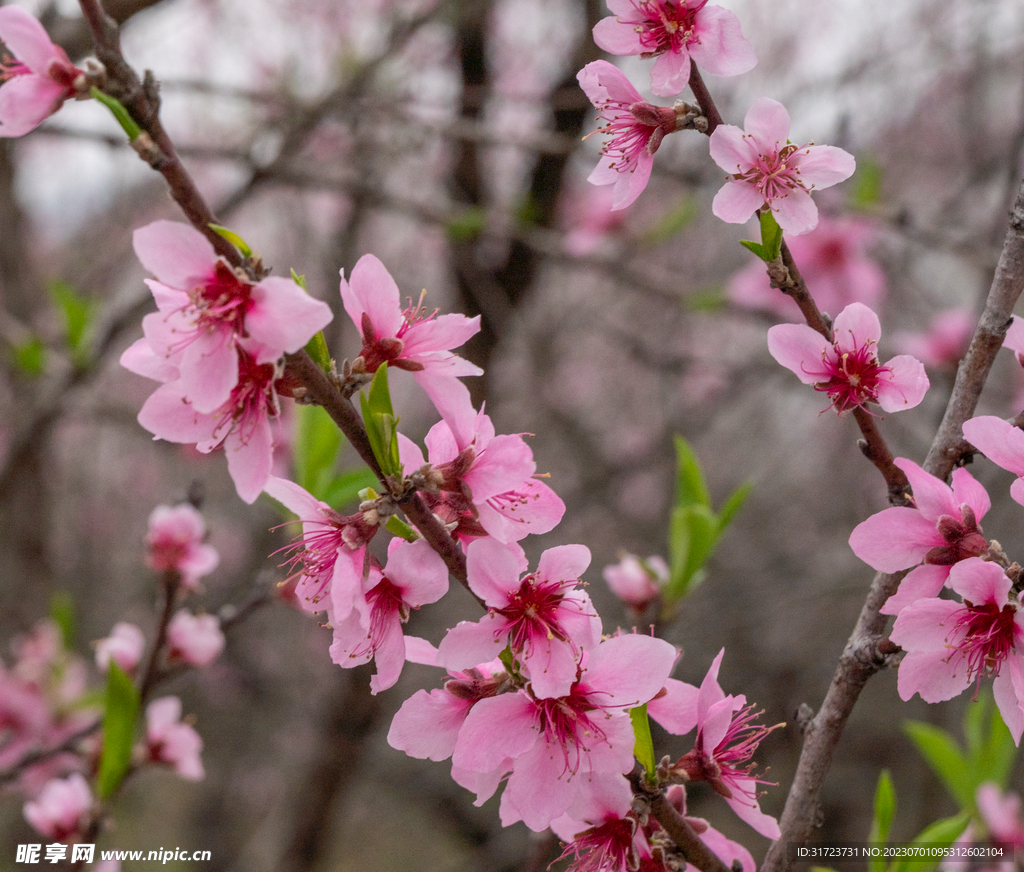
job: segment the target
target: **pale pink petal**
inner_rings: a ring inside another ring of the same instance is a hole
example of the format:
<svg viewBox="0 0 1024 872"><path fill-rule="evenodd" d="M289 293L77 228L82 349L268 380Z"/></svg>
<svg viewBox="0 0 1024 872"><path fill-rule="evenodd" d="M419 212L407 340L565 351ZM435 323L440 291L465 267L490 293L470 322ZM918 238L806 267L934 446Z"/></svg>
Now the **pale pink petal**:
<svg viewBox="0 0 1024 872"><path fill-rule="evenodd" d="M729 173L735 173L743 171L757 160L758 154L757 146L750 137L746 136L742 129L733 125L721 124L712 133L709 140L709 153L716 164L722 169Z"/></svg>
<svg viewBox="0 0 1024 872"><path fill-rule="evenodd" d="M797 188L791 190L784 197L772 199L771 208L777 222L784 232L791 235L799 235L809 232L814 229L818 222L818 210L810 194L803 190Z"/></svg>
<svg viewBox="0 0 1024 872"><path fill-rule="evenodd" d="M163 283L186 291L205 283L212 275L217 258L211 243L198 231L184 223L159 220L134 231L133 244L136 255L144 267Z"/></svg>
<svg viewBox="0 0 1024 872"><path fill-rule="evenodd" d="M552 547L543 552L537 564L537 579L556 580L566 580L579 579L587 569L591 561L591 552L586 546L575 544Z"/></svg>
<svg viewBox="0 0 1024 872"><path fill-rule="evenodd" d="M755 136L765 144L775 144L784 145L788 140L791 124L791 120L788 112L782 104L775 100L763 96L754 101L744 118L744 129L747 134Z"/></svg>
<svg viewBox="0 0 1024 872"><path fill-rule="evenodd" d="M405 643L399 615L395 611L384 623L379 633L374 636L375 645L373 654L376 670L370 681L371 693L374 695L395 685L400 677L405 661Z"/></svg>
<svg viewBox="0 0 1024 872"><path fill-rule="evenodd" d="M239 371L238 353L232 329L219 329L212 331L204 331L187 346L179 363L180 379L183 388L196 411L203 413L212 413L229 401L233 389L238 385Z"/></svg>
<svg viewBox="0 0 1024 872"><path fill-rule="evenodd" d="M740 21L734 13L719 6L706 5L697 17L693 38L687 46L692 59L701 69L715 76L733 76L747 72L756 65L757 59L752 46L743 36Z"/></svg>
<svg viewBox="0 0 1024 872"><path fill-rule="evenodd" d="M410 543L396 538L389 547L386 575L402 592L403 601L414 608L435 602L447 592L449 584L448 572L442 557L423 539Z"/></svg>
<svg viewBox="0 0 1024 872"><path fill-rule="evenodd" d="M669 678L665 685L665 693L649 701L647 705L649 715L668 731L676 735L684 735L697 727L698 717L698 701L699 689L695 686L675 679Z"/></svg>
<svg viewBox="0 0 1024 872"><path fill-rule="evenodd" d="M326 505L318 500L298 484L286 479L274 476L270 476L264 486L264 491L303 521L315 520L320 518Z"/></svg>
<svg viewBox="0 0 1024 872"><path fill-rule="evenodd" d="M538 709L523 693L507 693L478 701L471 709L459 733L453 756L453 765L476 772L484 773L493 771L509 757L518 758L541 740L538 728Z"/></svg>
<svg viewBox="0 0 1024 872"><path fill-rule="evenodd" d="M1022 667L1019 650L1012 650L993 682L993 695L1003 720L1010 732L1016 745L1019 747L1021 737L1024 732L1024 671Z"/></svg>
<svg viewBox="0 0 1024 872"><path fill-rule="evenodd" d="M499 619L493 614L489 614L475 622L463 621L448 630L438 647L437 656L437 664L453 671L468 669L477 664L494 659L508 644L508 625L506 621Z"/></svg>
<svg viewBox="0 0 1024 872"><path fill-rule="evenodd" d="M528 567L528 562L521 547L515 544L506 545L490 539L476 539L467 547L467 572L469 588L489 605L500 608L507 605L509 596L520 588L520 576Z"/></svg>
<svg viewBox="0 0 1024 872"><path fill-rule="evenodd" d="M1014 316L1004 338L1003 346L1019 354L1024 354L1024 319L1019 316Z"/></svg>
<svg viewBox="0 0 1024 872"><path fill-rule="evenodd" d="M544 639L534 646L528 657L524 655L524 668L530 680L532 694L539 699L558 698L569 695L577 676L577 663L575 653L570 646L556 639Z"/></svg>
<svg viewBox="0 0 1024 872"><path fill-rule="evenodd" d="M983 560L977 557L971 557L954 564L950 569L948 585L965 600L980 606L984 604L994 604L1001 610L1008 602L1008 595L1013 583L1001 567L996 563Z"/></svg>
<svg viewBox="0 0 1024 872"><path fill-rule="evenodd" d="M428 352L458 348L480 331L480 315L470 318L461 314L445 314L413 324L405 333L403 337L404 346L402 357L409 360L420 360L419 356Z"/></svg>
<svg viewBox="0 0 1024 872"><path fill-rule="evenodd" d="M501 494L514 489L532 476L536 469L532 451L520 435L498 435L491 441L486 451L477 457L476 461L465 474L464 479L472 490L475 503L497 494Z"/></svg>
<svg viewBox="0 0 1024 872"><path fill-rule="evenodd" d="M874 569L890 573L909 568L921 562L931 548L946 544L936 529L934 521L925 517L918 510L907 507L894 507L880 511L856 526L850 537L849 544L856 555Z"/></svg>
<svg viewBox="0 0 1024 872"><path fill-rule="evenodd" d="M603 642L590 653L582 682L588 688L599 688L604 705L632 707L643 704L653 699L665 685L678 654L674 646L663 640L641 635L626 634L613 637Z"/></svg>
<svg viewBox="0 0 1024 872"><path fill-rule="evenodd" d="M835 319L833 331L836 346L842 352L852 352L869 343L877 343L881 335L881 327L877 314L869 307L861 303L855 302L848 305Z"/></svg>
<svg viewBox="0 0 1024 872"><path fill-rule="evenodd" d="M257 357L257 364L273 362L284 353L293 353L302 349L311 338L332 320L332 312L327 304L311 297L292 280L271 276L264 279L253 288L251 295L253 305L246 314L245 323L246 330L250 337L267 348L267 353Z"/></svg>
<svg viewBox="0 0 1024 872"><path fill-rule="evenodd" d="M944 515L960 517L960 507L950 487L942 481L926 472L916 463L906 458L896 458L894 464L905 472L913 492L915 505L923 517L934 524Z"/></svg>
<svg viewBox="0 0 1024 872"><path fill-rule="evenodd" d="M938 651L948 658L950 652L946 645L956 641L950 638L956 628L956 616L963 611L963 606L951 600L937 599L918 600L918 602L904 609L896 619L890 637L892 641L910 651Z"/></svg>
<svg viewBox="0 0 1024 872"><path fill-rule="evenodd" d="M619 21L615 16L609 16L599 21L593 29L593 38L598 47L612 55L634 55L641 54L644 50L636 30L627 24Z"/></svg>
<svg viewBox="0 0 1024 872"><path fill-rule="evenodd" d="M685 47L678 51L667 51L657 57L651 72L651 89L654 94L660 96L674 96L679 94L687 87L690 76L691 61L689 53Z"/></svg>
<svg viewBox="0 0 1024 872"><path fill-rule="evenodd" d="M1012 499L1022 505L1024 505L1024 478L1018 478L1011 484L1010 493Z"/></svg>
<svg viewBox="0 0 1024 872"><path fill-rule="evenodd" d="M459 731L472 704L470 700L462 700L444 690L439 689L428 692L420 689L404 703L393 719L387 738L388 742L392 747L418 759L443 760L451 756L454 750Z"/></svg>
<svg viewBox="0 0 1024 872"><path fill-rule="evenodd" d="M828 381L831 376L831 369L826 363L826 356L834 356L832 344L821 334L804 324L783 324L774 326L767 331L767 340L769 351L775 360L783 366L793 371L804 384L814 384Z"/></svg>
<svg viewBox="0 0 1024 872"><path fill-rule="evenodd" d="M880 610L880 614L897 615L905 608L922 599L936 598L944 586L949 574L949 567L925 564L915 568L901 581L897 592L890 597Z"/></svg>
<svg viewBox="0 0 1024 872"><path fill-rule="evenodd" d="M757 802L750 800L742 794L744 790L756 794L758 783L752 778L736 778L734 783L738 789L733 791L733 796L725 798L726 802L740 818L757 832L770 839L778 839L781 833L777 820L773 817L761 811Z"/></svg>
<svg viewBox="0 0 1024 872"><path fill-rule="evenodd" d="M961 506L965 504L970 507L979 521L986 515L991 506L991 500L985 489L972 475L965 467L959 467L953 471L951 478L951 487L955 504Z"/></svg>
<svg viewBox="0 0 1024 872"><path fill-rule="evenodd" d="M946 701L962 693L971 683L970 671L963 665L958 672L953 670L948 662L949 652L943 648L938 650L914 651L906 654L899 667L897 686L901 699L907 701L917 692L924 701L931 703ZM900 615L906 614L909 608Z"/></svg>
<svg viewBox="0 0 1024 872"><path fill-rule="evenodd" d="M36 74L45 75L52 60L59 60L69 62L66 53L60 48L52 43L46 31L38 20L23 9L10 5L0 8L0 39L15 58Z"/></svg>
<svg viewBox="0 0 1024 872"><path fill-rule="evenodd" d="M633 204L645 188L649 180L653 166L653 155L649 154L644 150L638 157L635 167L631 170L620 173L613 192L612 211L622 210Z"/></svg>
<svg viewBox="0 0 1024 872"><path fill-rule="evenodd" d="M165 358L157 355L146 338L141 338L135 342L124 351L119 361L121 366L136 374L161 382L176 381L180 375L177 367L167 362Z"/></svg>
<svg viewBox="0 0 1024 872"><path fill-rule="evenodd" d="M499 503L497 499L478 506L479 521L489 535L504 543L518 541L530 534L537 535L549 532L561 521L565 511L565 504L551 488L535 477L517 487L514 500Z"/></svg>
<svg viewBox="0 0 1024 872"><path fill-rule="evenodd" d="M709 825L700 835L702 841L729 867L733 870L738 860L741 872L756 872L757 866L750 852L743 846L729 839ZM779 838L777 834L771 838Z"/></svg>
<svg viewBox="0 0 1024 872"><path fill-rule="evenodd" d="M390 274L378 258L369 253L359 259L352 271L350 281L346 281L342 273L340 288L344 307L358 329L362 331L362 314L368 314L377 338L395 336L405 321L400 307L400 290Z"/></svg>
<svg viewBox="0 0 1024 872"><path fill-rule="evenodd" d="M624 104L628 106L642 100L640 94L625 75L616 67L607 61L599 60L586 64L576 77L581 87L592 103L596 105L607 100Z"/></svg>
<svg viewBox="0 0 1024 872"><path fill-rule="evenodd" d="M962 425L965 438L994 463L1003 468L1018 475L1024 475L1024 432L1000 418L993 416L978 416L967 421Z"/></svg>
<svg viewBox="0 0 1024 872"><path fill-rule="evenodd" d="M577 794L576 779L568 777L564 770L565 765L560 749L541 744L539 748L516 759L514 769L507 782L499 810L503 827L520 820L536 833L548 828L551 822L563 814L569 807Z"/></svg>
<svg viewBox="0 0 1024 872"><path fill-rule="evenodd" d="M46 77L28 74L16 76L4 83L0 89L0 137L19 137L33 130L45 119L59 108L66 94L65 88ZM17 7L3 7L0 12L10 9Z"/></svg>
<svg viewBox="0 0 1024 872"><path fill-rule="evenodd" d="M225 440L225 450L229 471L239 496L245 503L252 504L263 490L271 474L273 463L273 437L270 422L267 416L263 415L249 426L244 421L238 423Z"/></svg>
<svg viewBox="0 0 1024 872"><path fill-rule="evenodd" d="M749 220L756 210L765 204L763 196L756 186L744 181L730 180L717 193L712 204L712 211L715 216L728 223L742 224Z"/></svg>
<svg viewBox="0 0 1024 872"><path fill-rule="evenodd" d="M180 382L173 382L161 386L146 400L138 416L139 424L158 438L177 443L197 443L210 437L214 426L211 416L199 413L188 404L187 399Z"/></svg>
<svg viewBox="0 0 1024 872"><path fill-rule="evenodd" d="M823 145L810 145L793 154L793 162L798 168L802 182L809 188L820 189L830 187L849 178L856 169L854 157L839 147Z"/></svg>
<svg viewBox="0 0 1024 872"><path fill-rule="evenodd" d="M930 385L924 366L916 359L908 355L899 355L887 361L885 365L891 369L890 373L879 381L877 392L877 400L882 409L887 412L895 412L913 408L921 402Z"/></svg>

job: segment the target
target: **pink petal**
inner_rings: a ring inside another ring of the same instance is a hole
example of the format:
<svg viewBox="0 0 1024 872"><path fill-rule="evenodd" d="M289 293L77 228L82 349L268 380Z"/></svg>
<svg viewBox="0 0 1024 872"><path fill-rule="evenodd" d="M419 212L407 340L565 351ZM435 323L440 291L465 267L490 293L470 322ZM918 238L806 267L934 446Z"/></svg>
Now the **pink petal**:
<svg viewBox="0 0 1024 872"><path fill-rule="evenodd" d="M767 340L769 351L776 361L796 374L803 384L813 384L828 381L831 376L831 368L825 363L826 356L834 354L832 344L821 334L804 324L783 324L774 326L767 331Z"/></svg>
<svg viewBox="0 0 1024 872"><path fill-rule="evenodd" d="M692 59L703 70L714 76L733 76L747 72L755 66L757 61L753 48L743 36L740 22L735 14L719 6L707 5L700 12L695 23L694 36L688 47Z"/></svg>
<svg viewBox="0 0 1024 872"><path fill-rule="evenodd" d="M490 660L497 656L508 644L508 622L489 613L476 622L463 621L448 630L438 647L437 654L437 664L451 671L461 671Z"/></svg>
<svg viewBox="0 0 1024 872"><path fill-rule="evenodd" d="M639 38L639 34L628 24L620 21L614 16L609 16L599 21L593 29L593 38L598 47L612 55L634 55L641 54L644 50Z"/></svg>
<svg viewBox="0 0 1024 872"><path fill-rule="evenodd" d="M38 20L21 8L14 6L4 6L0 11L0 39L15 58L37 75L46 75L51 60L59 60L69 63L66 53L60 48L52 43L46 31Z"/></svg>
<svg viewBox="0 0 1024 872"><path fill-rule="evenodd" d="M346 281L342 273L340 288L344 307L358 329L362 331L362 314L368 315L377 337L391 337L396 335L404 322L400 302L400 290L390 274L378 258L369 253L359 259L352 271L350 281Z"/></svg>
<svg viewBox="0 0 1024 872"><path fill-rule="evenodd" d="M668 731L676 735L684 735L696 727L698 719L698 701L699 689L695 686L675 679L669 678L665 685L665 694L648 701L648 714Z"/></svg>
<svg viewBox="0 0 1024 872"><path fill-rule="evenodd" d="M453 765L476 772L484 773L493 771L509 757L518 758L541 740L538 728L538 715L536 706L522 693L508 693L480 700L471 709L460 731L453 755Z"/></svg>
<svg viewBox="0 0 1024 872"><path fill-rule="evenodd" d="M12 138L24 135L34 129L44 120L59 108L66 94L65 88L46 77L30 74L14 76L0 87L0 137ZM18 7L3 7L0 11L12 10Z"/></svg>
<svg viewBox="0 0 1024 872"><path fill-rule="evenodd" d="M754 213L758 209L764 205L763 196L756 186L745 181L729 180L717 193L712 204L712 211L714 215L725 222L738 224L745 223Z"/></svg>
<svg viewBox="0 0 1024 872"><path fill-rule="evenodd" d="M591 552L586 546L575 544L556 546L547 550L541 555L537 567L537 579L552 580L566 580L579 579L587 569L591 561Z"/></svg>
<svg viewBox="0 0 1024 872"><path fill-rule="evenodd" d="M680 94L687 86L690 78L691 62L690 55L685 47L678 51L667 51L657 57L651 72L651 89L654 94L660 96L674 96Z"/></svg>
<svg viewBox="0 0 1024 872"><path fill-rule="evenodd" d="M633 204L647 186L653 167L653 156L644 151L638 156L634 169L620 173L613 192L612 211L622 210Z"/></svg>
<svg viewBox="0 0 1024 872"><path fill-rule="evenodd" d="M558 698L569 695L577 676L577 663L575 653L570 645L555 639L544 639L539 642L528 655L524 653L524 665L531 684L531 691L537 699Z"/></svg>
<svg viewBox="0 0 1024 872"><path fill-rule="evenodd" d="M951 478L951 487L955 504L959 506L966 504L973 510L976 520L981 520L987 513L991 506L991 500L985 489L972 475L965 467L959 467L953 471Z"/></svg>
<svg viewBox="0 0 1024 872"><path fill-rule="evenodd" d="M587 688L597 688L603 705L632 707L648 702L664 687L678 654L674 646L662 640L646 636L627 634L606 639L589 654L583 681Z"/></svg>
<svg viewBox="0 0 1024 872"><path fill-rule="evenodd" d="M882 409L887 412L896 412L913 408L921 402L930 385L924 366L916 359L908 355L898 355L884 364L892 370L887 377L879 381L877 392L877 400Z"/></svg>
<svg viewBox="0 0 1024 872"><path fill-rule="evenodd" d="M757 832L770 839L778 839L781 833L777 820L773 817L761 811L757 802L752 802L743 795L744 789L756 794L758 785L753 778L736 778L734 782L736 789L731 797L725 797L726 802L740 818Z"/></svg>
<svg viewBox="0 0 1024 872"><path fill-rule="evenodd" d="M160 220L135 230L133 237L134 250L142 265L161 282L175 288L187 291L198 285L204 284L212 275L217 258L211 243L200 233L189 225L164 220Z"/></svg>
<svg viewBox="0 0 1024 872"><path fill-rule="evenodd" d="M212 413L228 402L239 378L238 352L235 345L233 332L229 329L219 329L212 332L203 331L196 339L187 346L179 364L181 384L197 412Z"/></svg>
<svg viewBox="0 0 1024 872"><path fill-rule="evenodd" d="M925 702L934 703L949 700L963 692L972 683L969 671L962 664L959 672L954 672L947 660L950 653L946 650L931 650L919 652L910 652L904 658L899 667L897 686L901 699L907 701L917 692Z"/></svg>
<svg viewBox="0 0 1024 872"><path fill-rule="evenodd" d="M311 297L292 280L272 276L264 279L252 289L252 306L245 316L246 330L252 339L267 347L267 353L257 359L258 364L272 362L278 359L282 353L293 353L302 349L311 338L331 321L332 315L330 308L327 304Z"/></svg>
<svg viewBox="0 0 1024 872"><path fill-rule="evenodd" d="M942 481L931 475L914 462L906 458L896 458L894 464L906 473L914 496L914 502L921 515L934 525L942 515L949 515L957 518L961 517L959 504L955 500L951 488Z"/></svg>
<svg viewBox="0 0 1024 872"><path fill-rule="evenodd" d="M902 610L894 623L890 636L892 641L909 651L935 651L948 658L950 652L947 645L957 640L950 638L955 629L957 614L963 611L963 606L950 600L938 599L924 599ZM947 663L946 670L950 669Z"/></svg>
<svg viewBox="0 0 1024 872"><path fill-rule="evenodd" d="M977 557L972 557L958 562L951 567L948 582L949 586L965 600L979 606L983 604L994 604L1001 609L1009 602L1008 595L1013 583L999 565L993 562L985 561Z"/></svg>
<svg viewBox="0 0 1024 872"><path fill-rule="evenodd" d="M419 690L404 703L393 719L387 738L389 745L415 758L440 761L452 756L460 729L472 703L466 700L462 700L443 690L438 689L430 692Z"/></svg>
<svg viewBox="0 0 1024 872"><path fill-rule="evenodd" d="M949 574L949 567L925 564L915 568L901 581L897 592L890 597L879 611L887 615L898 615L903 610L919 600L936 598L944 586Z"/></svg>
<svg viewBox="0 0 1024 872"><path fill-rule="evenodd" d="M459 347L480 331L480 316L470 318L461 314L445 314L413 325L406 331L403 338L405 345L402 354L403 359L418 360L420 355L439 350L447 350Z"/></svg>
<svg viewBox="0 0 1024 872"><path fill-rule="evenodd" d="M1018 475L1024 475L1024 432L998 417L992 416L978 416L967 421L962 425L965 438L994 463L1003 468Z"/></svg>
<svg viewBox="0 0 1024 872"><path fill-rule="evenodd" d="M320 518L326 505L318 500L299 485L289 480L270 475L264 487L264 492L283 505L301 520L310 521Z"/></svg>
<svg viewBox="0 0 1024 872"><path fill-rule="evenodd" d="M503 827L520 820L536 833L548 828L551 822L563 814L569 808L577 794L576 780L564 772L564 762L559 748L552 748L541 743L540 747L516 760L514 769L507 782L500 806L500 815Z"/></svg>
<svg viewBox="0 0 1024 872"><path fill-rule="evenodd" d="M812 145L802 149L793 155L793 162L799 169L801 180L808 188L821 189L830 187L849 178L856 169L854 157L839 147L823 145Z"/></svg>
<svg viewBox="0 0 1024 872"><path fill-rule="evenodd" d="M447 591L449 584L447 569L442 557L423 539L410 543L396 538L389 550L385 574L402 592L403 600L410 606L417 607L438 601Z"/></svg>
<svg viewBox="0 0 1024 872"><path fill-rule="evenodd" d="M529 566L522 548L515 544L504 545L491 539L476 539L467 547L467 575L470 589L490 606L501 608L507 605L510 595L520 588L520 576Z"/></svg>
<svg viewBox="0 0 1024 872"><path fill-rule="evenodd" d="M792 189L786 196L772 200L771 209L779 225L785 233L795 236L810 232L817 226L818 218L818 210L809 193L800 189Z"/></svg>
<svg viewBox="0 0 1024 872"><path fill-rule="evenodd" d="M733 125L721 124L714 130L709 140L709 153L717 165L730 174L740 172L749 168L755 164L758 158L758 148L751 138L746 136L742 129Z"/></svg>
<svg viewBox="0 0 1024 872"><path fill-rule="evenodd" d="M1024 732L1024 669L1021 664L1020 653L1014 649L1003 664L999 674L993 681L993 694L1003 720L1010 732L1016 745L1019 747L1021 737Z"/></svg>
<svg viewBox="0 0 1024 872"><path fill-rule="evenodd" d="M229 471L239 496L246 504L252 504L263 490L270 476L273 464L273 437L268 416L262 415L250 426L243 421L238 423L225 440L225 450Z"/></svg>
<svg viewBox="0 0 1024 872"><path fill-rule="evenodd" d="M179 381L162 385L146 400L138 416L139 424L158 438L177 443L197 443L210 437L214 426L211 416L199 413L189 405Z"/></svg>
<svg viewBox="0 0 1024 872"><path fill-rule="evenodd" d="M920 563L931 548L946 544L936 529L934 521L923 516L918 510L907 507L893 507L879 512L857 525L849 538L849 544L856 555L874 569L891 573L906 569Z"/></svg>
<svg viewBox="0 0 1024 872"><path fill-rule="evenodd" d="M626 76L615 65L603 60L598 60L585 65L577 75L581 87L595 106L607 100L624 104L628 106L642 99L639 93Z"/></svg>
<svg viewBox="0 0 1024 872"><path fill-rule="evenodd" d="M788 112L782 104L775 100L762 96L753 102L744 119L744 129L746 134L756 136L761 142L762 146L776 144L780 147L787 142L791 125L791 120Z"/></svg>
<svg viewBox="0 0 1024 872"><path fill-rule="evenodd" d="M869 307L857 301L847 306L835 319L833 331L836 346L842 352L853 352L869 343L877 343L881 335L881 327L877 314Z"/></svg>

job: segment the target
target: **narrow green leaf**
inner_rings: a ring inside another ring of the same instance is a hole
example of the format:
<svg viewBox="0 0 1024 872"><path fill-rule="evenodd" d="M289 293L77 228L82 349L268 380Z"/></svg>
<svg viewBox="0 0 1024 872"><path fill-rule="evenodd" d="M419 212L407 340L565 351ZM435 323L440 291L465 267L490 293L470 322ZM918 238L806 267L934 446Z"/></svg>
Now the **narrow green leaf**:
<svg viewBox="0 0 1024 872"><path fill-rule="evenodd" d="M718 532L720 533L731 524L733 519L746 501L754 487L754 482L746 481L731 493L722 506L718 513Z"/></svg>
<svg viewBox="0 0 1024 872"><path fill-rule="evenodd" d="M986 696L982 714L991 713L988 728L985 732L983 741L972 746L970 736L968 740L968 750L969 764L975 780L974 790L986 781L992 781L1005 791L1017 757L1018 750L997 706L991 703L991 698ZM982 707L980 703L968 706L968 718L972 709Z"/></svg>
<svg viewBox="0 0 1024 872"><path fill-rule="evenodd" d="M43 373L46 367L47 355L47 350L40 337L33 335L25 341L12 346L12 360L14 367L24 375L31 377L38 377Z"/></svg>
<svg viewBox="0 0 1024 872"><path fill-rule="evenodd" d="M218 224L210 223L208 225L210 229L233 245L242 255L245 258L251 258L254 252L241 236L228 228Z"/></svg>
<svg viewBox="0 0 1024 872"><path fill-rule="evenodd" d="M445 223L445 229L450 239L455 242L468 242L478 237L485 227L486 219L486 212L484 208L479 206L469 206Z"/></svg>
<svg viewBox="0 0 1024 872"><path fill-rule="evenodd" d="M881 167L873 157L861 154L857 156L857 166L848 195L850 208L857 209L863 209L873 206L882 200L883 172Z"/></svg>
<svg viewBox="0 0 1024 872"><path fill-rule="evenodd" d="M80 366L85 363L88 353L88 331L95 311L92 302L78 293L70 284L59 280L49 283L48 290L50 295L63 320L68 347L76 364Z"/></svg>
<svg viewBox="0 0 1024 872"><path fill-rule="evenodd" d="M694 581L698 571L702 570L713 552L718 539L719 523L717 516L706 506L691 506L684 510L687 515L690 528L688 553L684 572L687 582L685 593L696 586Z"/></svg>
<svg viewBox="0 0 1024 872"><path fill-rule="evenodd" d="M135 727L140 702L138 692L128 675L112 661L108 669L106 700L103 722L103 743L97 778L97 790L100 798L105 799L111 796L121 784L130 766Z"/></svg>
<svg viewBox="0 0 1024 872"><path fill-rule="evenodd" d="M678 507L673 511L670 523L669 548L669 581L662 595L669 606L683 597L698 584L703 577L702 569L713 551L717 540L718 522L713 512L704 505L693 505L685 507Z"/></svg>
<svg viewBox="0 0 1024 872"><path fill-rule="evenodd" d="M647 782L653 782L656 777L656 765L655 752L652 739L647 711L646 703L640 706L630 709L629 713L633 727L635 739L634 752L636 758L645 769Z"/></svg>
<svg viewBox="0 0 1024 872"><path fill-rule="evenodd" d="M894 815L896 806L896 797L890 774L887 770L883 770L879 776L874 799L874 815L868 838L869 843L880 845L886 844ZM869 872L884 872L886 866L885 859L872 857L869 861Z"/></svg>
<svg viewBox="0 0 1024 872"><path fill-rule="evenodd" d="M318 331L306 344L305 349L312 359L323 372L327 373L331 373L331 355L322 331Z"/></svg>
<svg viewBox="0 0 1024 872"><path fill-rule="evenodd" d="M326 410L319 406L309 405L296 405L296 426L294 448L294 462L297 483L318 499L328 502L323 492L333 482L335 465L342 441L342 434Z"/></svg>
<svg viewBox="0 0 1024 872"><path fill-rule="evenodd" d="M946 848L953 844L962 834L970 822L971 818L970 812L965 811L955 816L939 820L929 825L912 841L912 845L926 845L938 848ZM924 861L909 857L899 859L890 866L890 872L930 872L938 866L940 857L932 861Z"/></svg>
<svg viewBox="0 0 1024 872"><path fill-rule="evenodd" d="M131 142L135 141L141 133L141 129L131 117L126 108L115 98L106 94L94 86L90 90L91 96L106 107L113 115Z"/></svg>
<svg viewBox="0 0 1024 872"><path fill-rule="evenodd" d="M75 606L73 597L66 591L57 591L51 596L49 613L51 619L57 627L60 633L63 646L66 650L74 647L75 639Z"/></svg>
<svg viewBox="0 0 1024 872"><path fill-rule="evenodd" d="M944 784L949 792L963 808L971 808L973 801L973 788L967 760L959 746L948 733L927 723L912 721L904 723L904 730L914 743L930 767Z"/></svg>
<svg viewBox="0 0 1024 872"><path fill-rule="evenodd" d="M307 290L305 275L300 275L296 272L294 268L290 268L291 277L296 284L304 290Z"/></svg>
<svg viewBox="0 0 1024 872"><path fill-rule="evenodd" d="M780 256L783 237L782 231L771 210L766 208L761 211L759 217L765 262L773 261Z"/></svg>
<svg viewBox="0 0 1024 872"><path fill-rule="evenodd" d="M372 471L367 466L360 466L342 472L334 477L319 498L338 511L355 502L359 499L359 491L380 484Z"/></svg>
<svg viewBox="0 0 1024 872"><path fill-rule="evenodd" d="M397 419L394 414L388 386L387 363L380 366L375 374L368 391L360 394L364 425L375 457L386 475L399 476L401 472L397 436Z"/></svg>
<svg viewBox="0 0 1024 872"><path fill-rule="evenodd" d="M677 464L676 495L676 507L682 507L698 504L710 507L710 498L705 479L698 460L688 442L682 436L676 435L674 441Z"/></svg>
<svg viewBox="0 0 1024 872"><path fill-rule="evenodd" d="M749 240L740 240L740 244L764 261L769 262L773 259L768 257L767 256L765 248L759 243Z"/></svg>

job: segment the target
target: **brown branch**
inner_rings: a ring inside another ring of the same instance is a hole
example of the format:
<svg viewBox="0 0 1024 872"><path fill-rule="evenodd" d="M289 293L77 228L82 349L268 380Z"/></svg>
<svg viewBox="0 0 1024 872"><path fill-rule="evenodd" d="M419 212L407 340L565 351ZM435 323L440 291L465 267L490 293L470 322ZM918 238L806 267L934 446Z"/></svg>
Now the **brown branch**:
<svg viewBox="0 0 1024 872"><path fill-rule="evenodd" d="M651 813L673 841L688 863L705 872L730 872L729 867L707 847L691 826L661 791L650 797Z"/></svg>

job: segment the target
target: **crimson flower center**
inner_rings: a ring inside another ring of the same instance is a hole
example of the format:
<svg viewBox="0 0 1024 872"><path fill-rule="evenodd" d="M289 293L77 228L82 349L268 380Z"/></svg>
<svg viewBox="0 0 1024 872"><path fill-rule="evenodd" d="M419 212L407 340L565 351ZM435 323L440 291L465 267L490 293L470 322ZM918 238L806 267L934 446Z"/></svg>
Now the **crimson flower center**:
<svg viewBox="0 0 1024 872"><path fill-rule="evenodd" d="M964 600L965 609L957 620L954 632L959 631L964 633L964 637L949 656L966 661L969 675L977 678L979 684L982 677L994 677L998 675L1003 662L1014 647L1017 626L1015 621L1016 609L1011 603L1000 608L994 602L978 606Z"/></svg>
<svg viewBox="0 0 1024 872"><path fill-rule="evenodd" d="M245 335L244 318L252 305L252 285L240 278L226 263L218 260L215 265L213 276L203 285L192 290L190 297L198 312L197 326L202 329L223 329L224 325L229 325L237 335Z"/></svg>
<svg viewBox="0 0 1024 872"><path fill-rule="evenodd" d="M829 380L815 384L815 390L827 393L837 411L841 414L870 401L877 400L879 384L886 375L892 371L890 367L879 364L873 348L873 341L857 346L853 351L842 351L835 346L835 359L830 359L828 355L823 356L823 362L830 375Z"/></svg>
<svg viewBox="0 0 1024 872"><path fill-rule="evenodd" d="M646 18L635 26L643 52L641 57L650 57L668 51L678 53L693 40L693 32L697 14L708 1L700 0L692 5L686 0L641 0L636 5L638 12Z"/></svg>
<svg viewBox="0 0 1024 872"><path fill-rule="evenodd" d="M530 650L535 639L541 638L568 641L568 636L559 623L558 613L564 599L563 588L570 582L556 581L537 581L535 575L529 575L521 584L518 590L512 596L508 605L495 611L509 622L510 644L514 651Z"/></svg>

